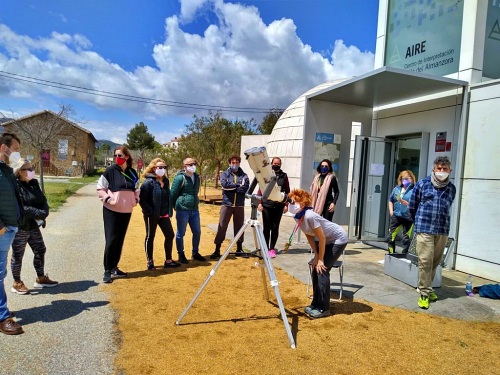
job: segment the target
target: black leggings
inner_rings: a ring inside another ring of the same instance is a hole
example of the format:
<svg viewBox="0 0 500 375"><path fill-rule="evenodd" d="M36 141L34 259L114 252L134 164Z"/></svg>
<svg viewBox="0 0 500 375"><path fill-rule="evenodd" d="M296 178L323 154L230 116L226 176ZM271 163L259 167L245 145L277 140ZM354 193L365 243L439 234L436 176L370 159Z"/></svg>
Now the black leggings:
<svg viewBox="0 0 500 375"><path fill-rule="evenodd" d="M262 210L263 220L263 225L264 237L269 249L275 249L276 244L279 234L279 228L283 213L284 205L277 204L273 207L267 207L263 206L263 212Z"/></svg>
<svg viewBox="0 0 500 375"><path fill-rule="evenodd" d="M104 268L106 271L110 271L118 266L121 256L123 244L132 213L121 213L110 210L103 206L104 231L105 235Z"/></svg>
<svg viewBox="0 0 500 375"><path fill-rule="evenodd" d="M153 261L154 238L156 233L157 226L159 226L165 238L164 242L165 260L172 260L172 249L173 245L174 233L171 222L170 218L159 218L159 217L143 215L145 224L146 231L145 244L145 248L146 256L148 261Z"/></svg>

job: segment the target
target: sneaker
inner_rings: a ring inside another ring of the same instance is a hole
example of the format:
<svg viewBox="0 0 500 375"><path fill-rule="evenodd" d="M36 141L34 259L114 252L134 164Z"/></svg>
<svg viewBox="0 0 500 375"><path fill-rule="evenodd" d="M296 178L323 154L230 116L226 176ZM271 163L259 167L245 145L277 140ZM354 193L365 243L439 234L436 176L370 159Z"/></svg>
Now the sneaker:
<svg viewBox="0 0 500 375"><path fill-rule="evenodd" d="M111 270L111 277L114 278L123 278L127 276L127 273L126 273L122 271L117 267L115 267L115 268Z"/></svg>
<svg viewBox="0 0 500 375"><path fill-rule="evenodd" d="M304 308L304 312L309 315L312 312L310 311L317 309L312 305L310 305Z"/></svg>
<svg viewBox="0 0 500 375"><path fill-rule="evenodd" d="M37 277L35 283L34 282L34 287L37 288L54 287L58 285L58 282L50 279L48 276L48 274L45 275L40 277Z"/></svg>
<svg viewBox="0 0 500 375"><path fill-rule="evenodd" d="M210 259L219 259L221 256L220 251L216 251L218 250L214 251L214 253L210 255Z"/></svg>
<svg viewBox="0 0 500 375"><path fill-rule="evenodd" d="M395 252L393 247L392 246L388 246L388 250L389 254L393 254Z"/></svg>
<svg viewBox="0 0 500 375"><path fill-rule="evenodd" d="M106 270L104 273L103 278L103 283L112 283L113 279L112 280L111 272L110 270Z"/></svg>
<svg viewBox="0 0 500 375"><path fill-rule="evenodd" d="M170 261L165 261L164 264L163 268L172 268L179 267L180 265L180 264L172 260Z"/></svg>
<svg viewBox="0 0 500 375"><path fill-rule="evenodd" d="M22 281L14 281L12 288L11 287L11 292L16 293L21 295L30 294L30 292L29 290Z"/></svg>
<svg viewBox="0 0 500 375"><path fill-rule="evenodd" d="M277 254L275 249L270 249L269 252L270 258L276 258Z"/></svg>
<svg viewBox="0 0 500 375"><path fill-rule="evenodd" d="M433 291L432 290L429 294L429 298L430 302L434 302L438 300L438 298L437 294Z"/></svg>
<svg viewBox="0 0 500 375"><path fill-rule="evenodd" d="M154 262L152 261L148 261L147 266L147 270L152 271L156 270L155 265L154 267Z"/></svg>
<svg viewBox="0 0 500 375"><path fill-rule="evenodd" d="M178 261L183 264L188 264L189 262L184 253L183 254L179 254L179 259Z"/></svg>
<svg viewBox="0 0 500 375"><path fill-rule="evenodd" d="M206 258L201 255L198 253L193 253L192 258L192 260L200 261L202 262L206 261Z"/></svg>
<svg viewBox="0 0 500 375"><path fill-rule="evenodd" d="M322 310L314 308L309 312L309 314L308 315L313 318L318 318L327 317L331 315L331 314L330 310Z"/></svg>
<svg viewBox="0 0 500 375"><path fill-rule="evenodd" d="M424 295L420 295L418 302L418 306L423 309L428 309L429 307L429 297Z"/></svg>

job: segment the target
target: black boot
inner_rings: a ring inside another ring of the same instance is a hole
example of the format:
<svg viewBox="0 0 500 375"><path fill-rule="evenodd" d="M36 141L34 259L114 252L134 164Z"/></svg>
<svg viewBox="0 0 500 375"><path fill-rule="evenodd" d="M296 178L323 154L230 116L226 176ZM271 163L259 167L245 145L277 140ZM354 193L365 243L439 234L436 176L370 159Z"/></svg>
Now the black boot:
<svg viewBox="0 0 500 375"><path fill-rule="evenodd" d="M216 247L214 253L210 255L210 259L216 259L220 258L221 254L220 253L221 244L216 244Z"/></svg>
<svg viewBox="0 0 500 375"><path fill-rule="evenodd" d="M237 249L235 255L235 256L240 257L248 258L250 256L247 253L243 252L242 243L237 242Z"/></svg>

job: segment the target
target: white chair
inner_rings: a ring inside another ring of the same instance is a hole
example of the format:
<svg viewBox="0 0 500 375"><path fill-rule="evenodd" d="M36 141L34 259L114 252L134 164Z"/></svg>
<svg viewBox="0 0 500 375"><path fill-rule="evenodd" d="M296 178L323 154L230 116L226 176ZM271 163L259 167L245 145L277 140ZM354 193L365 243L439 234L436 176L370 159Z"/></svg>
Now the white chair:
<svg viewBox="0 0 500 375"><path fill-rule="evenodd" d="M337 302L342 300L343 290L343 276L344 272L345 254L345 249L344 249L340 258L336 261L332 267L332 270L336 268L339 272L340 288L339 294L339 298L335 299L331 298L330 301L334 301ZM312 288L312 263L314 255L312 248L310 249L311 260L308 263L309 271L307 287L306 291L308 298L312 299L314 297L310 291ZM331 277L331 270L330 275Z"/></svg>

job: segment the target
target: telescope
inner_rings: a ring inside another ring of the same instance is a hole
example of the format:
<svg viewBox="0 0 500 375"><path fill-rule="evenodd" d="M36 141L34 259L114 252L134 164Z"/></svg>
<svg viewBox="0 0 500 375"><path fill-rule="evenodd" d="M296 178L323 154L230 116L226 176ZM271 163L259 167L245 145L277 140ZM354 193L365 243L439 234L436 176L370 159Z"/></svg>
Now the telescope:
<svg viewBox="0 0 500 375"><path fill-rule="evenodd" d="M247 160L255 176L247 192L246 197L252 199L252 207L256 201L260 200L264 201L269 200L281 203L285 203L289 201L287 195L281 191L281 187L276 184L277 179L275 173L272 169L267 152L265 147L254 147L244 151ZM252 194L257 184L258 184L261 192L261 196Z"/></svg>

